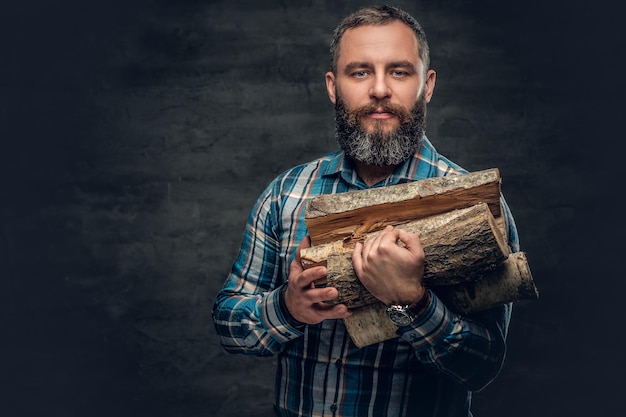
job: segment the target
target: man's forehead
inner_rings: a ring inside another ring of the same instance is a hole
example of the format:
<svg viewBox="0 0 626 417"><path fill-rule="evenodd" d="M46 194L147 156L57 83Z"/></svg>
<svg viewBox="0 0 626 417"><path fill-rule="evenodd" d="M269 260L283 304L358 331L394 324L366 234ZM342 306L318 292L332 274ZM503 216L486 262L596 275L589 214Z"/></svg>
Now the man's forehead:
<svg viewBox="0 0 626 417"><path fill-rule="evenodd" d="M384 24L363 25L346 30L339 46L339 61L343 61L344 66L348 61L359 60L380 59L387 57L396 61L403 60L417 63L420 61L419 56L419 44L414 31L408 26L400 21L395 21Z"/></svg>

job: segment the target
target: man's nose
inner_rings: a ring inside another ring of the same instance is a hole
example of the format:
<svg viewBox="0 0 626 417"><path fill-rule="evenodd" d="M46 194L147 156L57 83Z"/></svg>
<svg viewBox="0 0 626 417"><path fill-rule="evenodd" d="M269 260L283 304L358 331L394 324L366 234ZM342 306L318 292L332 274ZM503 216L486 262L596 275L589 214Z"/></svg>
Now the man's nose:
<svg viewBox="0 0 626 417"><path fill-rule="evenodd" d="M369 93L371 97L380 100L388 98L392 94L389 86L385 74L380 74L382 75L377 75L374 79Z"/></svg>

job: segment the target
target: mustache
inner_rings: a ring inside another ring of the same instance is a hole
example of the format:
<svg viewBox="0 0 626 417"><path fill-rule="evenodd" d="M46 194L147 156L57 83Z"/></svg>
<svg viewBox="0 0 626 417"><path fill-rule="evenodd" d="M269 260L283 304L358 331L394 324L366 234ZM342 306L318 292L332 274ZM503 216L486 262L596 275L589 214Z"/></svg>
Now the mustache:
<svg viewBox="0 0 626 417"><path fill-rule="evenodd" d="M370 114L381 110L385 112L393 114L399 118L401 124L409 123L412 119L412 115L410 111L402 106L386 102L381 103L375 103L366 105L361 107L357 109L353 112L353 116L358 120Z"/></svg>

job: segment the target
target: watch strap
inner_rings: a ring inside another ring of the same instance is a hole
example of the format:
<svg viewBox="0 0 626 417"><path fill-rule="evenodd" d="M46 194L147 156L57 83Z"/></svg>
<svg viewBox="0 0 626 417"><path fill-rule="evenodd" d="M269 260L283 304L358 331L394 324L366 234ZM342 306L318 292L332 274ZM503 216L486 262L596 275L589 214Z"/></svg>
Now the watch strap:
<svg viewBox="0 0 626 417"><path fill-rule="evenodd" d="M423 295L408 306L407 310L411 312L415 317L417 317L422 314L425 309L430 305L431 298L431 294L428 289L424 289Z"/></svg>

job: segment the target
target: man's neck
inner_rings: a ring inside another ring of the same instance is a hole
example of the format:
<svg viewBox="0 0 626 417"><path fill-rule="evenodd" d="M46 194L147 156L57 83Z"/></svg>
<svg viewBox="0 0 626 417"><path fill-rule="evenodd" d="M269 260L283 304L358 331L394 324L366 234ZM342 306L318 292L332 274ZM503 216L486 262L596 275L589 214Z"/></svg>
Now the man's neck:
<svg viewBox="0 0 626 417"><path fill-rule="evenodd" d="M357 173L362 180L369 186L371 186L385 179L391 175L396 167L397 166L379 166L367 165L362 163L358 161L354 161Z"/></svg>

